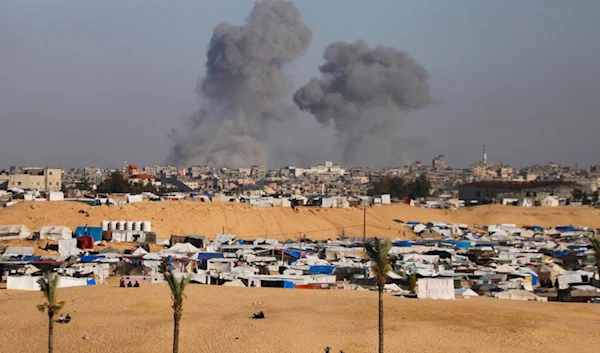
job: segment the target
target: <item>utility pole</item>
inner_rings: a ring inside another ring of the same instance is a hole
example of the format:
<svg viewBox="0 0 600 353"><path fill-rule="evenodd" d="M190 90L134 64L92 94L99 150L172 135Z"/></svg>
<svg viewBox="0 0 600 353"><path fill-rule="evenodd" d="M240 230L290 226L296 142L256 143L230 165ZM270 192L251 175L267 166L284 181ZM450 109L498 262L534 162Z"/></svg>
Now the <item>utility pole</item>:
<svg viewBox="0 0 600 353"><path fill-rule="evenodd" d="M365 247L366 239L366 205L363 205L363 247Z"/></svg>

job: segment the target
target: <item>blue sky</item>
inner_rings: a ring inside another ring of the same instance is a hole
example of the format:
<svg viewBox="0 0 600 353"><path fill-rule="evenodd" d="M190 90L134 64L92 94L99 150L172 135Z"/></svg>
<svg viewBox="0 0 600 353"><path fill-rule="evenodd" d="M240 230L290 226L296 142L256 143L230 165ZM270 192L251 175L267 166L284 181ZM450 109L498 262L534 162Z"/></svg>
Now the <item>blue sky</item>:
<svg viewBox="0 0 600 353"><path fill-rule="evenodd" d="M403 128L407 143L401 159L390 156L390 165L401 165L418 159L428 163L434 155L444 154L451 165L464 168L480 159L482 146L487 144L489 159L518 166L546 162L600 164L595 148L600 124L600 41L597 37L600 32L600 2L591 0L563 1L545 0L505 1L336 1L296 1L304 22L313 30L313 39L305 55L286 68L295 89L317 75L323 51L330 42L363 40L373 46L382 44L406 51L429 71L436 105L410 115ZM42 164L66 167L90 165L117 166L126 160L143 165L161 163L170 151L169 129L181 127L183 119L200 107L194 91L197 80L203 76L206 49L214 27L222 21L241 25L253 6L253 1L19 1L0 0L0 167ZM303 140L305 135L323 148L317 160L336 157L327 153L334 139L334 130L322 128L311 115L301 114L293 139ZM284 142L275 137L272 148Z"/></svg>

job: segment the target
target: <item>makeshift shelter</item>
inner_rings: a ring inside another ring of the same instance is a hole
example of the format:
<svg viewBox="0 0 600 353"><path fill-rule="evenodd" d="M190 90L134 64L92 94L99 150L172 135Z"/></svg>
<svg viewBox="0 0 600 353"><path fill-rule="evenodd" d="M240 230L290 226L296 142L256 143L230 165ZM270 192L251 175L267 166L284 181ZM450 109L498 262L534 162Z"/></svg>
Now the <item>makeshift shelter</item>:
<svg viewBox="0 0 600 353"><path fill-rule="evenodd" d="M75 233L75 237L79 238L82 237L87 236L92 238L94 243L99 243L102 241L102 237L103 231L101 227L96 227L80 226L76 228Z"/></svg>
<svg viewBox="0 0 600 353"><path fill-rule="evenodd" d="M457 288L459 289L455 289L455 295L459 295L464 297L475 296L479 296L476 292L469 288Z"/></svg>
<svg viewBox="0 0 600 353"><path fill-rule="evenodd" d="M168 249L162 250L161 253L170 254L183 254L198 253L199 249L191 244L189 243L177 243Z"/></svg>
<svg viewBox="0 0 600 353"><path fill-rule="evenodd" d="M5 257L17 257L32 256L34 255L34 251L33 247L7 247L2 255Z"/></svg>
<svg viewBox="0 0 600 353"><path fill-rule="evenodd" d="M4 225L0 226L0 240L10 240L25 239L31 235L31 231L26 226L22 224L16 225Z"/></svg>
<svg viewBox="0 0 600 353"><path fill-rule="evenodd" d="M77 255L78 250L77 249L77 239L73 238L69 238L71 239L59 239L58 242L58 250L60 255L62 256L66 256Z"/></svg>
<svg viewBox="0 0 600 353"><path fill-rule="evenodd" d="M94 247L94 239L90 236L81 236L77 238L77 247L81 249L93 249Z"/></svg>
<svg viewBox="0 0 600 353"><path fill-rule="evenodd" d="M36 231L39 235L40 239L46 239L55 240L64 239L68 239L72 238L72 231L70 228L63 226L43 226Z"/></svg>
<svg viewBox="0 0 600 353"><path fill-rule="evenodd" d="M552 196L548 196L542 200L540 201L541 206L548 207L558 207L560 203L558 198Z"/></svg>
<svg viewBox="0 0 600 353"><path fill-rule="evenodd" d="M132 252L131 253L132 256L142 256L148 254L148 251L147 251L142 247L141 246L137 248Z"/></svg>
<svg viewBox="0 0 600 353"><path fill-rule="evenodd" d="M454 279L450 277L446 278L418 278L418 288L417 297L420 299L428 298L435 299L455 299L454 284Z"/></svg>
<svg viewBox="0 0 600 353"><path fill-rule="evenodd" d="M538 296L530 292L525 290L516 289L514 290L509 290L497 293L494 297L501 299L519 300L528 301L547 301L547 298Z"/></svg>

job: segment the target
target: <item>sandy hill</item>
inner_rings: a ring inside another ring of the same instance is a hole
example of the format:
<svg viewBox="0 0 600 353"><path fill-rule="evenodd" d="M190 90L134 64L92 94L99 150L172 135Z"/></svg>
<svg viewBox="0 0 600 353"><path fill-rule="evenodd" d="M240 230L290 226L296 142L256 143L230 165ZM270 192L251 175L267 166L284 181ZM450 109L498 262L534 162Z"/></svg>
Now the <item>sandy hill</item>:
<svg viewBox="0 0 600 353"><path fill-rule="evenodd" d="M366 353L377 351L377 292L333 290L294 290L267 288L238 288L190 284L186 291L180 338L180 352L220 353L242 352L255 353L323 352L323 347L332 346L332 352ZM458 299L454 301L401 299L386 293L384 298L385 312L385 338L386 352L458 352L462 353L527 352L597 352L600 341L597 329L600 324L600 305L584 304L524 302L489 298ZM143 285L139 288L118 288L115 280L111 284L92 287L63 288L58 290L59 299L67 302L63 312L71 315L73 320L68 324L54 326L55 352L170 352L173 324L168 287L162 284ZM47 335L47 317L35 308L43 301L40 293L1 290L0 295L0 326L3 330L0 340L0 351L16 353L45 352ZM267 317L263 320L252 320L251 315L262 310ZM92 338L81 339L86 334Z"/></svg>
<svg viewBox="0 0 600 353"><path fill-rule="evenodd" d="M337 238L344 228L346 236L362 236L363 211L359 209L334 209L300 208L299 213L287 208L262 208L241 204L209 204L187 201L144 202L117 206L91 206L76 202L41 202L25 201L0 210L0 224L24 224L33 230L45 225L63 225L73 228L83 225L99 226L102 220L115 220L150 221L159 238L167 238L172 234L202 234L212 238L215 234L223 232L235 234L240 238L273 237L281 239L298 238L301 234L313 239ZM498 223L510 223L549 226L570 224L600 228L600 210L587 207L533 208L523 208L495 205L465 208L454 211L416 208L401 204L367 208L367 236L401 238L413 236L406 228L393 220L429 222L436 221L484 225ZM89 214L89 218L77 211L86 210Z"/></svg>

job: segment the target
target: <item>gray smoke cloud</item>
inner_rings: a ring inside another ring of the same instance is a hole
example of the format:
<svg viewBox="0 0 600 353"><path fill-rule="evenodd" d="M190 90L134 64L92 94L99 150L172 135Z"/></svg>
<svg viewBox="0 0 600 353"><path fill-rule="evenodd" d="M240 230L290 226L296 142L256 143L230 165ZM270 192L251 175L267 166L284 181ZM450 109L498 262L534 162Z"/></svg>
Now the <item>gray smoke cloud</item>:
<svg viewBox="0 0 600 353"><path fill-rule="evenodd" d="M237 167L258 163L266 164L268 156L266 145L269 129L276 122L289 121L297 116L297 108L282 99L290 92L290 83L283 70L284 66L292 62L304 53L312 38L312 31L302 22L300 12L290 1L264 1L256 3L244 26L221 23L214 29L207 53L206 75L197 85L196 92L200 97L202 109L186 121L184 134L174 133L174 142L167 163L177 165L204 164Z"/></svg>
<svg viewBox="0 0 600 353"><path fill-rule="evenodd" d="M427 107L432 101L428 80L429 75L425 68L418 64L409 54L390 47L380 46L371 49L363 40L354 43L336 42L329 45L323 55L325 62L320 68L321 78L313 78L295 93L294 100L298 107L313 114L318 122L327 126L333 123L342 153L344 163L366 163L373 165L394 162L403 145L401 126L410 111Z"/></svg>

